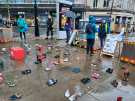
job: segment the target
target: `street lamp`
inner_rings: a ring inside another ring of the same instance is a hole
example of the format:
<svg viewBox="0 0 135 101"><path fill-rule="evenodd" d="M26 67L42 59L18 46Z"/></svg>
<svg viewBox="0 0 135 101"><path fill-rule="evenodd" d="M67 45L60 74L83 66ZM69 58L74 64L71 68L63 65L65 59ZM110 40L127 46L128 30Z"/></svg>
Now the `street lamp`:
<svg viewBox="0 0 135 101"><path fill-rule="evenodd" d="M35 37L39 37L40 36L39 31L38 21L38 17L37 4L36 0L34 0L34 12L35 24Z"/></svg>

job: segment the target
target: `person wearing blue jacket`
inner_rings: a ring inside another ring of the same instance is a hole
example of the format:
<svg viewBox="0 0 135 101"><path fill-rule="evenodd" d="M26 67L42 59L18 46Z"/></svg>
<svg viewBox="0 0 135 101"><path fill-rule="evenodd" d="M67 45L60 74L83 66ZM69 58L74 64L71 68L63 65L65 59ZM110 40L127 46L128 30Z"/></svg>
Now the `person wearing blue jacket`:
<svg viewBox="0 0 135 101"><path fill-rule="evenodd" d="M90 52L91 56L94 52L93 53L93 48L95 41L95 34L97 31L96 25L96 21L95 17L91 16L89 18L89 22L86 26L85 33L86 31L87 37L87 47L86 52L88 55L90 50L91 54Z"/></svg>
<svg viewBox="0 0 135 101"><path fill-rule="evenodd" d="M98 34L98 36L100 40L100 47L102 50L104 46L107 33L106 28L106 24L104 19L103 21L99 27Z"/></svg>
<svg viewBox="0 0 135 101"><path fill-rule="evenodd" d="M70 38L70 34L73 28L72 29L71 19L69 18L68 17L64 27L66 32L67 37L66 42L67 44Z"/></svg>
<svg viewBox="0 0 135 101"><path fill-rule="evenodd" d="M25 43L26 41L26 34L25 34L28 28L27 24L25 20L22 15L20 15L17 21L18 30L20 33L20 37L22 41L24 36Z"/></svg>

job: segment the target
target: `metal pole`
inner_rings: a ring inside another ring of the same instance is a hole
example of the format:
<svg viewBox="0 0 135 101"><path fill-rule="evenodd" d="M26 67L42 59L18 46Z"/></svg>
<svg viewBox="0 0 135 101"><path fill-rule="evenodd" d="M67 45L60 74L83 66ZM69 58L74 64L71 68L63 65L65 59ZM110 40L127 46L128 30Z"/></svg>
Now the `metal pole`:
<svg viewBox="0 0 135 101"><path fill-rule="evenodd" d="M109 23L110 30L110 34L111 32L111 28L112 18L112 14L113 10L114 0L113 0L111 5L110 14L110 25Z"/></svg>
<svg viewBox="0 0 135 101"><path fill-rule="evenodd" d="M60 13L59 8L59 2L57 0L56 5L56 11L57 19L56 17L57 25L56 31L57 33L57 39L59 36L59 13L60 15L59 11Z"/></svg>
<svg viewBox="0 0 135 101"><path fill-rule="evenodd" d="M112 15L113 6L114 4L114 0L112 2L110 13L110 19Z"/></svg>
<svg viewBox="0 0 135 101"><path fill-rule="evenodd" d="M37 4L36 0L35 0L34 5L34 11L35 23L35 37L39 37L40 36L39 31L38 21L38 17Z"/></svg>

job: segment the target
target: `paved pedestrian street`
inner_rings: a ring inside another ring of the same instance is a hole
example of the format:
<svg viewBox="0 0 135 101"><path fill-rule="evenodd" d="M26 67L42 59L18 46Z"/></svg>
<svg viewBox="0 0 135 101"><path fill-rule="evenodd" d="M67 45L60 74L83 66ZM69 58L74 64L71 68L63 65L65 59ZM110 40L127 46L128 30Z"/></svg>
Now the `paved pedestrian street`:
<svg viewBox="0 0 135 101"><path fill-rule="evenodd" d="M9 97L15 94L20 94L21 98L16 101L70 101L64 96L66 91L68 88L72 96L75 92L76 87L79 87L78 88L82 94L80 94L82 95L77 97L76 101L116 101L116 100L118 96L122 96L123 97L123 101L134 101L135 96L135 80L134 76L135 69L133 65L128 65L124 63L119 62L117 58L113 58L106 56L99 57L99 51L96 51L94 55L92 56L86 55L86 53L85 49L80 48L67 45L66 44L64 40L53 40L47 39L49 40L41 39L37 39L35 40L29 40L28 42L31 47L31 49L30 54L26 55L26 57L24 61L16 61L10 58L9 54L10 50L11 47L15 47L17 46L22 47L22 46L21 42L11 42L4 44L0 44L0 49L5 48L6 48L6 51L2 52L1 50L0 58L4 61L4 69L1 69L1 73L3 74L4 78L4 82L0 84L0 101L10 101ZM36 59L35 44L40 44L44 46L46 51L48 49L48 45L52 45L52 49L47 52L46 53L46 58L43 62L42 64L35 64ZM127 86L123 86L121 83L121 66L129 66L131 69L133 73L130 74L132 74L129 79ZM46 82L50 79L56 79L57 83L56 84L52 86L48 86ZM115 88L109 83L116 78L119 82L119 84L117 88ZM27 69L31 69L31 73L26 75L22 74L22 71ZM88 83L84 84L80 80L84 78L90 78L90 81ZM109 74L105 72L107 68L113 68L114 72L111 74ZM57 60L56 55L60 55L60 63L56 64ZM95 79L93 76L94 72L100 75ZM12 82L14 84L10 86L9 86L8 82ZM69 58L66 62L65 58Z"/></svg>

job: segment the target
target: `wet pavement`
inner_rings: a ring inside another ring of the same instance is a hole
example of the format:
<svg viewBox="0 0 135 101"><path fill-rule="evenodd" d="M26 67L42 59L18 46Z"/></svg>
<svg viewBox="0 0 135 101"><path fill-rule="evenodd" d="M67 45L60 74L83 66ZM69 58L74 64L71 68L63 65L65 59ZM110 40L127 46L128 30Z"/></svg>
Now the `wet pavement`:
<svg viewBox="0 0 135 101"><path fill-rule="evenodd" d="M64 95L65 91L68 89L70 90L71 94L74 94L74 90L76 85L80 86L82 91L84 94L83 96L79 97L76 101L116 101L117 96L123 96L124 100L122 101L134 101L135 96L135 66L133 65L128 64L119 62L117 58L112 58L107 56L99 57L99 52L97 51L93 56L89 56L84 53L86 53L84 49L79 48L66 45L65 41L61 40L43 40L36 39L38 40L29 40L28 42L31 46L31 54L27 55L24 61L19 62L12 60L9 56L9 52L1 53L0 57L4 62L4 66L5 64L4 70L0 70L4 75L5 80L3 84L0 84L0 101L8 101L9 96L14 95L12 94L20 93L23 97L17 101L68 101L68 100ZM50 53L47 53L47 57L43 63L41 64L35 64L36 59L35 50L35 44L39 44L43 45L47 50L47 45L50 44L54 47L53 48ZM122 72L121 67L123 66L128 66L131 73L128 84L127 86L119 85L118 88L114 88L110 83L112 80L117 79L120 83L122 78L121 76ZM0 49L5 48L9 51L10 47L18 46L22 47L22 46L21 42L17 41L19 42L12 42L5 44L0 44ZM48 79L52 79L51 78L57 79L58 83L57 84L50 87L46 84ZM85 77L89 77L91 79L89 83L84 85L84 84L80 82L80 80ZM55 61L58 59L54 58L57 54L60 54L60 64L56 65L55 65L51 63ZM32 73L28 75L22 75L21 71L26 69L31 69ZM9 87L6 82L8 81L14 81L16 85L15 87ZM114 70L113 74L109 74L104 71L108 68L113 68ZM93 79L91 75L95 72L99 74L99 79ZM66 57L70 58L68 62L64 62L65 57L63 53L69 53ZM80 68L80 72L76 73L72 72L73 68ZM45 69L50 66L51 70L47 70ZM60 51L57 50L59 49Z"/></svg>

